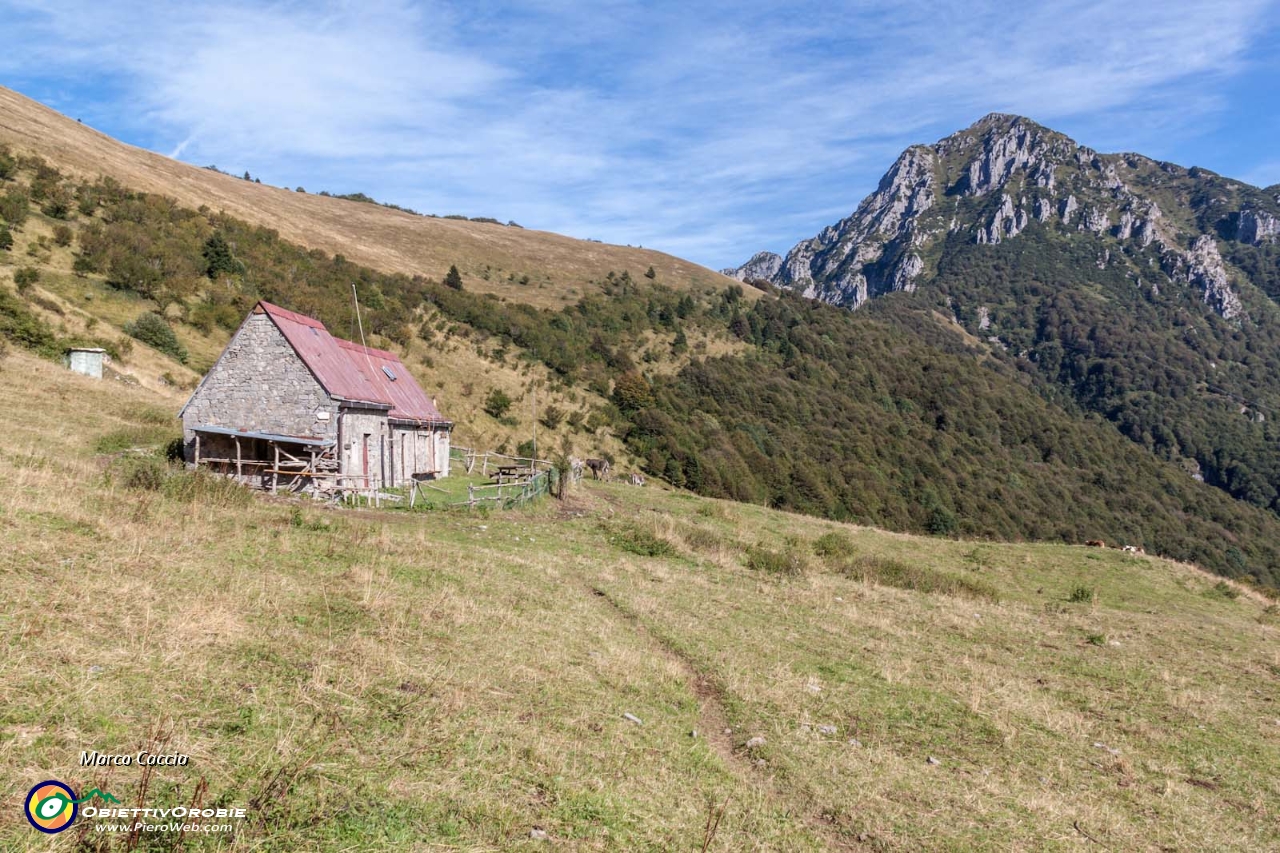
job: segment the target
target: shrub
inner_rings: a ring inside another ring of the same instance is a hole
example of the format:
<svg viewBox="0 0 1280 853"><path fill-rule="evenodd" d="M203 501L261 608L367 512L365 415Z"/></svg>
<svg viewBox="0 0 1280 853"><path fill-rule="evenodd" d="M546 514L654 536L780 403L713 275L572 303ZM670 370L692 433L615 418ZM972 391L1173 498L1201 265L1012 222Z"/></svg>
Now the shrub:
<svg viewBox="0 0 1280 853"><path fill-rule="evenodd" d="M55 244L61 247L66 247L70 245L73 237L73 233L70 227L64 224L58 224L54 229L54 240Z"/></svg>
<svg viewBox="0 0 1280 853"><path fill-rule="evenodd" d="M944 536L949 535L955 531L957 526L957 519L953 511L939 505L932 510L926 524L927 531L933 535Z"/></svg>
<svg viewBox="0 0 1280 853"><path fill-rule="evenodd" d="M14 274L14 282L19 293L25 293L40 279L40 274L37 269L30 267L25 267L17 270Z"/></svg>
<svg viewBox="0 0 1280 853"><path fill-rule="evenodd" d="M164 455L166 460L172 463L182 463L185 459L185 443L182 437L176 437L166 444L164 448Z"/></svg>
<svg viewBox="0 0 1280 853"><path fill-rule="evenodd" d="M485 412L496 419L502 419L510 408L513 402L509 395L500 389L493 389L486 399L483 407Z"/></svg>
<svg viewBox="0 0 1280 853"><path fill-rule="evenodd" d="M159 491L163 486L169 472L168 466L161 460L152 456L126 456L117 461L114 470L119 482L124 488L142 491Z"/></svg>
<svg viewBox="0 0 1280 853"><path fill-rule="evenodd" d="M1078 585L1072 589L1068 597L1068 601L1072 603L1093 603L1096 598L1096 592L1093 588L1082 585Z"/></svg>
<svg viewBox="0 0 1280 853"><path fill-rule="evenodd" d="M1106 642L1106 637L1104 634L1094 633L1086 634L1086 641L1090 644L1096 646L1105 646Z"/></svg>
<svg viewBox="0 0 1280 853"><path fill-rule="evenodd" d="M867 555L849 561L841 567L841 574L852 579L929 594L936 593L999 602L999 592L993 587L984 581L942 572L923 565L911 564L898 560Z"/></svg>
<svg viewBox="0 0 1280 853"><path fill-rule="evenodd" d="M654 401L651 388L647 380L639 373L635 371L628 371L617 377L611 399L625 412L636 411L653 405Z"/></svg>
<svg viewBox="0 0 1280 853"><path fill-rule="evenodd" d="M126 324L123 329L128 335L185 364L189 355L165 319L155 312L144 312L132 323Z"/></svg>
<svg viewBox="0 0 1280 853"><path fill-rule="evenodd" d="M244 270L243 264L236 260L229 244L221 233L215 233L205 243L202 250L202 256L205 262L205 273L208 278L215 280L223 275L232 275L243 274Z"/></svg>
<svg viewBox="0 0 1280 853"><path fill-rule="evenodd" d="M73 200L70 194L60 186L52 187L46 195L41 210L47 216L54 219L65 220L70 216L73 208Z"/></svg>
<svg viewBox="0 0 1280 853"><path fill-rule="evenodd" d="M14 244L14 239L9 229L4 226L0 226L0 251L7 251L11 250Z"/></svg>
<svg viewBox="0 0 1280 853"><path fill-rule="evenodd" d="M553 430L557 428L563 420L565 412L552 404L543 411L540 419L542 424L548 429Z"/></svg>
<svg viewBox="0 0 1280 853"><path fill-rule="evenodd" d="M166 498L181 502L223 508L240 508L249 505L253 498L252 491L232 479L214 474L202 467L189 471L169 467L161 489Z"/></svg>
<svg viewBox="0 0 1280 853"><path fill-rule="evenodd" d="M665 539L659 537L650 531L637 527L625 529L617 538L617 544L624 551L641 556L650 557L661 557L670 556L676 553L673 545Z"/></svg>
<svg viewBox="0 0 1280 853"><path fill-rule="evenodd" d="M26 220L29 213L29 200L25 192L18 190L10 190L4 196L0 197L0 218L15 228L20 228Z"/></svg>
<svg viewBox="0 0 1280 853"><path fill-rule="evenodd" d="M451 289L460 291L463 290L463 281L456 265L451 265L449 270L444 279L443 283Z"/></svg>
<svg viewBox="0 0 1280 853"><path fill-rule="evenodd" d="M27 305L18 298L6 290L0 290L0 337L6 338L23 347L47 357L56 357L62 354L62 347L54 331L42 320L31 312Z"/></svg>
<svg viewBox="0 0 1280 853"><path fill-rule="evenodd" d="M854 552L854 546L852 541L846 534L836 531L832 531L824 534L814 541L813 546L814 553L821 557L842 557L851 556Z"/></svg>
<svg viewBox="0 0 1280 853"><path fill-rule="evenodd" d="M692 549L703 552L715 552L725 547L726 543L723 536L716 531L705 527L688 525L681 528L680 535L684 542Z"/></svg>
<svg viewBox="0 0 1280 853"><path fill-rule="evenodd" d="M1230 601L1239 598L1240 594L1240 590L1223 580L1219 580L1216 584L1205 591L1206 597L1216 598Z"/></svg>
<svg viewBox="0 0 1280 853"><path fill-rule="evenodd" d="M758 545L749 547L746 553L746 566L753 570L789 577L798 577L804 575L809 567L807 558L796 540L788 540L783 549L777 550Z"/></svg>

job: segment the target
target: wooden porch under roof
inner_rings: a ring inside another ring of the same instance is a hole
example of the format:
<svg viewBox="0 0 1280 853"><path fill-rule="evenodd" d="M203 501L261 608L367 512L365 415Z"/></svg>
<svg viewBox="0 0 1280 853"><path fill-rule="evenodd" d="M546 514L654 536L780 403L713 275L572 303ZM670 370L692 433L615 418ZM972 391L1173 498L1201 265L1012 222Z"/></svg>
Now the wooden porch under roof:
<svg viewBox="0 0 1280 853"><path fill-rule="evenodd" d="M195 433L193 465L204 464L227 475L233 475L238 481L276 493L282 487L290 491L303 490L309 482L314 488L327 491L338 488L340 475L335 440L237 429L202 424L191 429Z"/></svg>

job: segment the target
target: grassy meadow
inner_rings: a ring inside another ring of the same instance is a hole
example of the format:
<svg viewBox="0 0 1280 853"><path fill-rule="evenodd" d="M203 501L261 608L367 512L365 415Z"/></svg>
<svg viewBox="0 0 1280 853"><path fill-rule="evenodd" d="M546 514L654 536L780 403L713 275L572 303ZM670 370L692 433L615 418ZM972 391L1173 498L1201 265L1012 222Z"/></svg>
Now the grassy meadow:
<svg viewBox="0 0 1280 853"><path fill-rule="evenodd" d="M134 849L267 851L624 850L1259 850L1280 847L1280 614L1266 598L1190 567L1111 550L1051 545L1004 545L898 535L661 490L588 482L565 499L510 513L341 510L293 499L256 496L184 473L139 478L136 447L159 448L176 429L177 396L86 378L14 351L0 362L0 537L0 776L0 850L126 850L126 838L95 833L87 818L57 837L37 834L21 817L24 792L48 777L113 793L125 806L222 805L250 810L230 835L142 834ZM79 768L81 750L132 753L145 747L192 757L145 780L139 767Z"/></svg>

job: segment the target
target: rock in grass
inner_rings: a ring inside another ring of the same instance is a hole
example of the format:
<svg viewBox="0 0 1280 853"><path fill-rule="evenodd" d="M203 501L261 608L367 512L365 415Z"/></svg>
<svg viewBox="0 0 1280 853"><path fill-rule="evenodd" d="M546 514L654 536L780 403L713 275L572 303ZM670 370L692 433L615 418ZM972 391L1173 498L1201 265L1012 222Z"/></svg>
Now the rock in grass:
<svg viewBox="0 0 1280 853"><path fill-rule="evenodd" d="M941 764L940 760L930 755L927 759L927 763L930 765L937 766Z"/></svg>
<svg viewBox="0 0 1280 853"><path fill-rule="evenodd" d="M642 720L636 716L628 712L623 714L623 718L637 725L643 725Z"/></svg>
<svg viewBox="0 0 1280 853"><path fill-rule="evenodd" d="M745 745L746 749L753 750L760 748L766 745L766 739L761 736L755 736L748 740Z"/></svg>
<svg viewBox="0 0 1280 853"><path fill-rule="evenodd" d="M548 835L546 831L539 828L534 828L530 830L529 836L531 839L542 840L548 839Z"/></svg>
<svg viewBox="0 0 1280 853"><path fill-rule="evenodd" d="M818 731L821 735L830 737L837 734L837 726L827 724L818 726Z"/></svg>

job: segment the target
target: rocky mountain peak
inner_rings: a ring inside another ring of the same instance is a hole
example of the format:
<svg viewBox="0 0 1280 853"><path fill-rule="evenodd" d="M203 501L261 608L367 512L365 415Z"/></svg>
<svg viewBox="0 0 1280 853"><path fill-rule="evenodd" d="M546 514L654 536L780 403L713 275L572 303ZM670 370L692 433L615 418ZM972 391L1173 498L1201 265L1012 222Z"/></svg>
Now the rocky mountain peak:
<svg viewBox="0 0 1280 853"><path fill-rule="evenodd" d="M722 274L736 278L741 281L763 280L770 281L776 276L783 262L783 258L778 254L767 251L763 251L756 254L740 267L721 270Z"/></svg>
<svg viewBox="0 0 1280 853"><path fill-rule="evenodd" d="M724 274L741 279L762 278L810 297L854 308L884 293L915 290L921 278L929 276L945 242L958 240L991 245L1019 237L1033 225L1102 241L1107 258L1129 257L1137 275L1137 253L1150 249L1170 279L1201 289L1205 302L1226 319L1244 318L1244 307L1211 233L1186 228L1200 216L1180 209L1172 220L1159 204L1169 197L1161 188L1170 183L1227 181L1205 170L1186 169L1133 154L1105 156L1023 116L993 113L932 145L913 145L900 155L872 193L848 217L793 247L784 258L765 252ZM1223 209L1237 240L1254 245L1280 241L1280 208L1273 208L1267 195L1253 191L1268 204ZM1228 204L1223 195L1213 203Z"/></svg>

